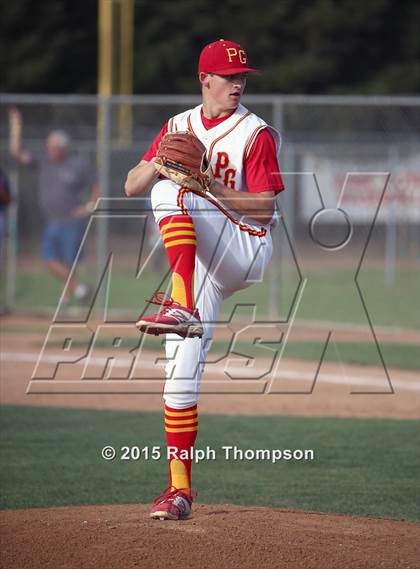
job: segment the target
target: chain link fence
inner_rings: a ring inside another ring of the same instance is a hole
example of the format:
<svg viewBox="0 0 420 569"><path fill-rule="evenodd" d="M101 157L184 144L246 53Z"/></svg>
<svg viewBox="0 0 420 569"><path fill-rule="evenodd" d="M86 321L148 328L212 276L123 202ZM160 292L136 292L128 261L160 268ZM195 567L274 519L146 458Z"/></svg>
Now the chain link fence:
<svg viewBox="0 0 420 569"><path fill-rule="evenodd" d="M419 139L420 101L418 97L340 97L260 95L244 97L243 104L281 131L283 143L280 153L280 165L287 190L277 198L282 220L273 231L275 245L273 258L265 280L243 296L244 303L255 294L261 299L260 318L286 316L299 284L308 272L323 271L326 263L337 270L347 270L353 279L361 260L377 271L378 282L389 289L397 285L399 267L417 267L420 207ZM2 305L11 310L42 311L53 314L61 292L57 284L46 272L40 258L40 237L43 223L39 206L37 170L16 165L9 155L8 108L19 107L23 117L23 139L25 148L38 155L43 152L47 135L52 129L63 129L70 135L72 152L84 155L96 166L102 195L105 200L92 217L86 236L81 273L94 286L103 282L112 258L115 294L107 297L114 315L135 311L141 306L147 288L161 285L163 275L167 275L166 262L149 212L147 198L134 203L124 197L124 184L127 173L139 160L164 122L172 116L199 103L199 96L144 96L100 98L89 96L1 95L0 100L0 167L8 175L14 198L8 212L7 238L3 246L2 271ZM319 217L316 230L322 237L318 249L314 249L313 215L324 208L335 210L338 206L347 213L354 231L345 247L331 247L326 258L323 243L338 244L343 236L343 219L332 216ZM147 270L138 269L149 258Z"/></svg>

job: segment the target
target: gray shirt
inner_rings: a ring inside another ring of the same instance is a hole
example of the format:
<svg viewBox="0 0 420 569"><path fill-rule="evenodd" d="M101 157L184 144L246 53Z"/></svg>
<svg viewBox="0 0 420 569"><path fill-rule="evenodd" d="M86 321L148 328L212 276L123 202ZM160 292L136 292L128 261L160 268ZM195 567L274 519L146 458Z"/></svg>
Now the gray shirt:
<svg viewBox="0 0 420 569"><path fill-rule="evenodd" d="M92 187L96 180L95 171L87 160L83 157L74 155L70 155L60 162L54 162L49 160L46 154L33 158L33 165L37 166L39 170L39 186L40 206L43 214L47 221L64 221L72 219L72 210L86 202L88 192Z"/></svg>

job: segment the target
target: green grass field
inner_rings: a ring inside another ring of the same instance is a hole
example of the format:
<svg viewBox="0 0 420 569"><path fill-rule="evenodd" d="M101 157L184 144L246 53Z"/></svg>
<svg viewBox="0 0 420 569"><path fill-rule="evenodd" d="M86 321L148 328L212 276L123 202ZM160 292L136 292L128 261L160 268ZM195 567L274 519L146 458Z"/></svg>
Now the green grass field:
<svg viewBox="0 0 420 569"><path fill-rule="evenodd" d="M411 520L420 520L418 483L419 459L419 430L416 421L404 421L319 418L201 416L197 448L203 448L207 445L217 450L217 459L194 465L194 486L199 490L199 501L206 503L232 503L246 505L258 505ZM111 445L118 449L124 446L160 446L164 444L162 418L159 413L114 412L10 406L1 408L1 460L0 479L2 508L46 507L68 505L149 502L166 484L166 465L164 460L113 461L107 462L100 457L102 446ZM236 445L241 448L314 449L314 461L279 462L275 464L261 461L225 461L221 449L222 445Z"/></svg>
<svg viewBox="0 0 420 569"><path fill-rule="evenodd" d="M379 355L375 342L335 342L331 340L324 355L324 361L333 362L342 362L351 364L377 366L381 366L380 354L383 358L387 367L411 370L418 370L420 366L420 348L418 344L402 343L380 342L380 353ZM250 342L238 341L232 346L229 342L220 340L213 340L209 354L227 355L233 351L249 358L273 357L273 352L266 349L278 351L282 345L275 345L269 344L265 347L256 344ZM283 357L300 359L318 362L326 341L288 341ZM42 348L47 327L33 324L6 323L2 327L2 332L10 334L30 333L34 334L38 333L42 339L37 342L37 347ZM149 350L163 349L164 339L146 336L142 349ZM109 348L109 341L98 339L95 346L99 348ZM50 342L50 346L55 346L61 350L62 342ZM84 345L76 339L72 342L74 347Z"/></svg>
<svg viewBox="0 0 420 569"><path fill-rule="evenodd" d="M324 355L324 361L333 362L342 362L350 364L381 366L381 361L376 345L372 343L350 342L330 342ZM380 351L387 367L416 370L420 369L420 347L415 344L398 344L381 342ZM319 361L324 342L306 341L301 342L288 342L285 349L284 357L315 361ZM244 342L236 342L235 351L243 355L257 359L264 354L269 357L270 353L260 347L251 345ZM216 340L212 345L212 352L227 354L228 344Z"/></svg>
<svg viewBox="0 0 420 569"><path fill-rule="evenodd" d="M302 319L344 322L364 325L368 323L354 279L354 270L321 270L307 273L307 282L296 317ZM390 288L385 287L383 270L370 268L361 270L359 283L368 312L374 325L395 326L414 328L419 328L419 272L415 269L398 269L395 285ZM137 313L144 305L144 299L158 288L162 288L160 280L163 274L149 273L137 280L126 270L115 270L112 274L108 306L109 310L132 310ZM54 308L57 304L60 292L58 285L51 276L44 272L34 273L20 272L17 281L17 296L20 308L43 306ZM269 302L269 275L264 282L256 284L236 294L225 302L222 308L222 317L229 316L236 304L257 304L256 318L261 320L274 319ZM280 316L283 320L288 313L298 284L297 279L291 278L280 279L276 287L275 298ZM85 266L83 271L89 280L89 271Z"/></svg>
<svg viewBox="0 0 420 569"><path fill-rule="evenodd" d="M354 279L354 271L345 269L338 271L310 271L296 316L300 320L333 321L340 323L369 324ZM359 284L369 315L374 326L395 326L411 328L419 328L419 297L418 293L419 275L415 268L398 270L395 286L388 288L384 286L383 270L370 268L361 270ZM144 300L154 290L162 288L160 281L163 274L150 272L137 281L126 269L113 271L109 290L108 307L111 311L126 310L136 314L144 307ZM17 284L17 293L20 308L50 306L52 314L58 300L60 292L57 282L46 273L20 273ZM257 303L256 316L258 320L275 320L274 316L266 317L270 312L269 300L270 287L268 278L262 283L256 284L236 294L225 302L222 307L221 320L227 320L236 305L242 305L238 310L239 317L246 321L251 321L253 304ZM340 361L351 364L370 365L381 365L381 360L375 344L360 342L338 342L330 344L325 355L325 361ZM420 369L420 348L415 344L389 343L381 342L380 347L386 366L412 370ZM285 357L319 361L322 345L317 342L289 342L284 353ZM296 292L298 281L290 279L280 279L276 292L280 314L280 318L284 320ZM240 342L234 348L251 357L264 356L262 349ZM215 342L212 347L212 352L227 353L228 344ZM159 341L153 339L144 347L159 348ZM89 279L86 266L84 268L85 278Z"/></svg>
<svg viewBox="0 0 420 569"><path fill-rule="evenodd" d="M377 366L382 366L380 357L381 353L387 367L411 370L418 370L420 366L420 349L418 345L412 344L381 343L379 355L376 345L372 343L344 342L330 342L324 355L323 361L332 362L342 362L350 364ZM233 348L228 341L213 341L209 353L227 357L230 354L241 354L244 358L257 359L263 357L274 357L273 351L280 350L280 344L275 346L270 344L266 347L244 342L236 342ZM300 342L288 342L283 357L300 359L319 362L324 346L324 342L306 341ZM146 350L152 350L163 349L165 340L147 336L142 347ZM109 342L98 340L94 345L98 348L109 348ZM50 347L56 346L58 349L62 349L62 342L49 342ZM71 344L75 347L86 345L76 340ZM38 347L42 348L43 342L38 342ZM7 326L4 331L10 331Z"/></svg>

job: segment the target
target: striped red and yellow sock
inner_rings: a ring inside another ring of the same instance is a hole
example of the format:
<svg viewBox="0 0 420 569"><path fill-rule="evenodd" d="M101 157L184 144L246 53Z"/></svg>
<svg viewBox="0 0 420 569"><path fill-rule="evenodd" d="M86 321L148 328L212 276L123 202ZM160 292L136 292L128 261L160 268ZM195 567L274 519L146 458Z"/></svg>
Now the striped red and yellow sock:
<svg viewBox="0 0 420 569"><path fill-rule="evenodd" d="M180 451L187 451L189 457L191 456L190 450L194 445L196 440L198 428L198 424L197 405L184 409L178 409L170 408L165 403L165 426L167 446L176 449L175 453L177 457L169 460L168 468L169 472L169 486L172 488L183 489L191 489L191 471L192 459L190 458L180 458Z"/></svg>
<svg viewBox="0 0 420 569"><path fill-rule="evenodd" d="M171 296L175 302L177 302L183 306L189 308L195 308L194 287L194 278L196 247L196 235L192 218L188 215L176 215L165 217L159 224L161 233L172 274L172 289Z"/></svg>

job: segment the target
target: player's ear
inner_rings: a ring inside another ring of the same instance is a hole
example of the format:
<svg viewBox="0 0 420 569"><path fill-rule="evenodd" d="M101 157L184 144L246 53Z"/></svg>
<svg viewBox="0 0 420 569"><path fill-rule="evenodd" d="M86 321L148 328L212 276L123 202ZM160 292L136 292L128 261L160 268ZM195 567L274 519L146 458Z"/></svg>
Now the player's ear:
<svg viewBox="0 0 420 569"><path fill-rule="evenodd" d="M200 72L199 75L199 80L203 88L204 87L209 87L210 78L210 74L204 72Z"/></svg>

